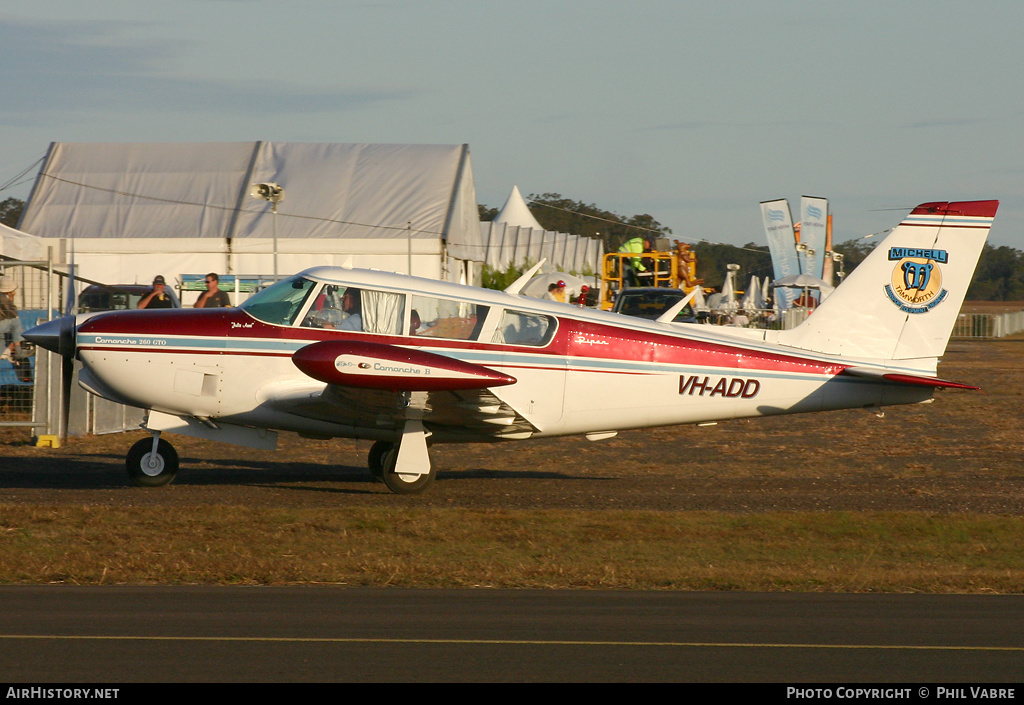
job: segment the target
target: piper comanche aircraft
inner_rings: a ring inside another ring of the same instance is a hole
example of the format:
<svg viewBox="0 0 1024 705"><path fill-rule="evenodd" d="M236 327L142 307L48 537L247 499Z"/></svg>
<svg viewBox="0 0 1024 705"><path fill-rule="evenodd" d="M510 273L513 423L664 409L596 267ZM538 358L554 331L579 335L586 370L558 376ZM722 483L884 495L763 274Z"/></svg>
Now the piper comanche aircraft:
<svg viewBox="0 0 1024 705"><path fill-rule="evenodd" d="M234 309L123 311L55 319L24 335L44 347L81 361L80 384L99 396L147 410L142 426L152 434L129 450L126 469L137 484L153 487L171 482L179 466L176 451L161 435L170 432L264 449L274 448L280 429L315 438L343 437L374 440L367 463L372 474L395 493L420 493L435 479L427 445L444 442L493 442L576 434L598 441L626 429L858 407L870 408L930 401L935 388L977 389L935 376L997 208L997 201L927 203L917 207L804 322L792 330L772 331L671 322L687 301L683 300L652 321L517 295L529 274L502 292L371 270L316 266L269 287Z"/></svg>

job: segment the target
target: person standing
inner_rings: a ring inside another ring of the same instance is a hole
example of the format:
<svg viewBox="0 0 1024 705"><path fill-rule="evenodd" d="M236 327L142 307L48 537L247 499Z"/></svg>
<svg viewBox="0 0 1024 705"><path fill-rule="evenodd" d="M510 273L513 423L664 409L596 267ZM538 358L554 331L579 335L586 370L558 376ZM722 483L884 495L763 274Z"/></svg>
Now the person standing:
<svg viewBox="0 0 1024 705"><path fill-rule="evenodd" d="M566 303L566 293L565 289L566 285L565 281L560 280L556 283L551 283L549 286L544 298L562 303Z"/></svg>
<svg viewBox="0 0 1024 705"><path fill-rule="evenodd" d="M640 285L640 277L649 275L648 267L653 263L650 259L641 257L642 254L651 252L653 247L648 239L641 237L635 237L624 242L617 252L633 254L637 256L626 258L621 258L622 268L621 276L623 288Z"/></svg>
<svg viewBox="0 0 1024 705"><path fill-rule="evenodd" d="M158 275L154 278L152 288L139 302L137 308L142 309L169 308L173 308L174 304L165 290L165 280L162 275Z"/></svg>
<svg viewBox="0 0 1024 705"><path fill-rule="evenodd" d="M4 347L0 359L13 361L21 356L22 326L14 300L17 284L15 278L10 275L5 275L0 278L0 341L5 341L8 333L11 337L11 342Z"/></svg>
<svg viewBox="0 0 1024 705"><path fill-rule="evenodd" d="M231 303L227 293L219 289L219 276L212 272L207 274L205 278L206 290L199 297L194 307L197 308L231 307Z"/></svg>

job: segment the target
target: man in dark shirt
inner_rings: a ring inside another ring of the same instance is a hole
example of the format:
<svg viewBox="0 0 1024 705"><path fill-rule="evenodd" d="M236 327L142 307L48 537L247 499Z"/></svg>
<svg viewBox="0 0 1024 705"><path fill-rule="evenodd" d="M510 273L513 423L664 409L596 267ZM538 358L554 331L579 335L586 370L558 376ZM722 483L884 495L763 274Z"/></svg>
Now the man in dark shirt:
<svg viewBox="0 0 1024 705"><path fill-rule="evenodd" d="M194 306L196 308L230 307L232 305L227 294L218 288L219 282L219 276L215 273L210 272L205 278L205 282L207 289L199 297Z"/></svg>
<svg viewBox="0 0 1024 705"><path fill-rule="evenodd" d="M161 275L157 275L153 281L153 286L149 293L142 297L138 304L138 308L143 309L168 308L172 308L173 304L171 299L165 291L165 278Z"/></svg>

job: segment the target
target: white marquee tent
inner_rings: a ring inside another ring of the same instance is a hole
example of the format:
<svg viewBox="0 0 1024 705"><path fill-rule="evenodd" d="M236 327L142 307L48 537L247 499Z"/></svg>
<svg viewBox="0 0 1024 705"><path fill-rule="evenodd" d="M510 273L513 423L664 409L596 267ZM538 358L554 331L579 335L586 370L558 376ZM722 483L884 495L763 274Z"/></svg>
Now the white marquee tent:
<svg viewBox="0 0 1024 705"><path fill-rule="evenodd" d="M41 238L17 230L0 223L0 255L7 259L25 261L40 261L46 259L47 249Z"/></svg>
<svg viewBox="0 0 1024 705"><path fill-rule="evenodd" d="M477 282L484 254L468 145L351 144L268 142L228 143L52 143L23 212L20 228L60 245L62 257L70 260L72 249L79 276L108 283L148 283L158 273L172 280L183 274L213 272L242 275L270 275L276 269L283 276L314 265L329 264L369 267L455 281ZM271 203L249 196L253 183L278 183L285 192L274 216Z"/></svg>
<svg viewBox="0 0 1024 705"><path fill-rule="evenodd" d="M486 248L486 263L492 268L502 271L512 265L525 267L545 259L544 271L549 272L559 271L564 272L591 273L590 286L596 286L595 275L600 272L603 253L603 244L599 239L545 230L534 217L518 188L514 186L506 202L493 221L480 223L481 236Z"/></svg>
<svg viewBox="0 0 1024 705"><path fill-rule="evenodd" d="M517 185L514 186L506 202L493 221L510 226L540 230L545 230L532 214Z"/></svg>

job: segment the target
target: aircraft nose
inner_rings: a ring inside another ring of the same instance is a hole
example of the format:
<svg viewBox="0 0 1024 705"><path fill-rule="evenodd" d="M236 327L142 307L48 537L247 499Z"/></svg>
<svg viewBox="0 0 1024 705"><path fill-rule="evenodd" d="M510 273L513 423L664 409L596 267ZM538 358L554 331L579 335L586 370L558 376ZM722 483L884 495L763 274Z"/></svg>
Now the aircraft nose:
<svg viewBox="0 0 1024 705"><path fill-rule="evenodd" d="M66 316L38 325L23 333L24 338L41 347L64 356L73 356L75 351L75 318L71 316Z"/></svg>

